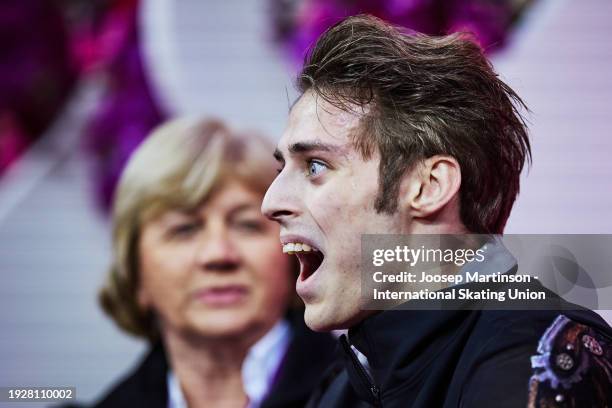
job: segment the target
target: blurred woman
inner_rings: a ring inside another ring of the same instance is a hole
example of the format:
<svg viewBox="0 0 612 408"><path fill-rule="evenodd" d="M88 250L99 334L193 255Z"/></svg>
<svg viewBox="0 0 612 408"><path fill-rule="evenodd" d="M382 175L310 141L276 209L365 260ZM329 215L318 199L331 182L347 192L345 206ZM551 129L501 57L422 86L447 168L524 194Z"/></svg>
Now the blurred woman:
<svg viewBox="0 0 612 408"><path fill-rule="evenodd" d="M301 311L291 312L295 297L293 290L295 276L293 260L281 252L278 226L259 213L263 195L276 174L269 144L259 136L234 134L218 121L175 120L163 125L152 133L131 158L118 185L113 208L113 263L100 299L104 310L127 332L148 339L152 349L140 367L111 391L97 407L298 407L303 405L332 358L333 341L325 335L312 333L304 325Z"/></svg>

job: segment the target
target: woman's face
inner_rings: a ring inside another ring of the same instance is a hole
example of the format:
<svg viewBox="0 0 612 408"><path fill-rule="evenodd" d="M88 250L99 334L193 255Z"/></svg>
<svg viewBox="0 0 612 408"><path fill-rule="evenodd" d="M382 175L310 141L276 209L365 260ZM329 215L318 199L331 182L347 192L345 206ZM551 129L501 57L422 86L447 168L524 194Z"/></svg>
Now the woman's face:
<svg viewBox="0 0 612 408"><path fill-rule="evenodd" d="M141 307L152 309L160 320L162 332L168 330L211 338L261 336L284 314L289 300L292 282L289 257L282 253L277 225L260 214L262 195L251 191L238 182L231 182L222 187L194 212L168 211L142 226L139 244L140 285L137 298Z"/></svg>

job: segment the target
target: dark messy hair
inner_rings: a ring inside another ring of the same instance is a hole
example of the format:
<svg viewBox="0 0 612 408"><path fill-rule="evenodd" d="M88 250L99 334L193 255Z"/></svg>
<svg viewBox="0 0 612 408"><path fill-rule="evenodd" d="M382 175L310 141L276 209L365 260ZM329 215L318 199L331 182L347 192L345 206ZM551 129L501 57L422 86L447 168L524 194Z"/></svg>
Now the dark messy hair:
<svg viewBox="0 0 612 408"><path fill-rule="evenodd" d="M460 209L461 220L468 230L478 233L501 233L519 191L520 174L526 159L530 161L531 153L526 124L519 110L528 109L518 95L498 77L478 45L465 34L432 37L416 33L407 33L372 16L361 15L347 18L325 31L307 56L297 84L301 92L311 91L333 105L347 111L363 108L358 131L353 136L355 145L365 159L370 158L374 150L378 148L381 158L379 170L380 184L375 203L376 211L390 213L396 212L401 177L421 160L439 154L450 155L457 160L461 168Z"/></svg>

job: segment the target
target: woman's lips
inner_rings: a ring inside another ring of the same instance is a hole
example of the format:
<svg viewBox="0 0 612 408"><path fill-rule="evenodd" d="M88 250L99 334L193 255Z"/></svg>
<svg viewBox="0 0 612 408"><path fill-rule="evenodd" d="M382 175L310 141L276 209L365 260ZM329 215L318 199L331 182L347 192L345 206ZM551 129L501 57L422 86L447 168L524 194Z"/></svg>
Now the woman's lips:
<svg viewBox="0 0 612 408"><path fill-rule="evenodd" d="M247 287L239 285L229 285L225 286L215 287L198 290L195 295L197 300L209 306L232 306L240 303L245 299L248 294L248 290Z"/></svg>

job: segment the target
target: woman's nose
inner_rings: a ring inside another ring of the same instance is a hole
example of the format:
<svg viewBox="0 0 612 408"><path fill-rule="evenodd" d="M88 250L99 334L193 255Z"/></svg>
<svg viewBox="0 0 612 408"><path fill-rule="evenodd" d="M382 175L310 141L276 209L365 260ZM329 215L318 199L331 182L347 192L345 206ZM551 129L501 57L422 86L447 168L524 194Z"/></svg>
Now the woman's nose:
<svg viewBox="0 0 612 408"><path fill-rule="evenodd" d="M240 265L241 257L237 247L227 232L221 231L217 231L204 238L200 244L198 254L198 262L204 270L213 271L232 271L237 269Z"/></svg>

